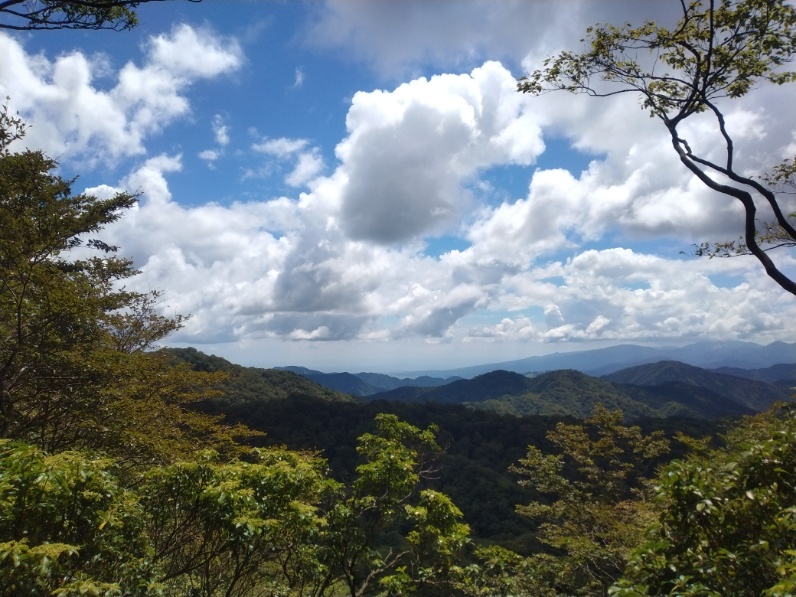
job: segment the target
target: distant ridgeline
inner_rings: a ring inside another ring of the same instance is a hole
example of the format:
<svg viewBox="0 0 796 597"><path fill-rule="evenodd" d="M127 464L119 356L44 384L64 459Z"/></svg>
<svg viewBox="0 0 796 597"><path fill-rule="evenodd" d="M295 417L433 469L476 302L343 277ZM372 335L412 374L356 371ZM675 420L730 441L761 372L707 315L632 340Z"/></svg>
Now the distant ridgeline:
<svg viewBox="0 0 796 597"><path fill-rule="evenodd" d="M223 371L231 375L221 388L221 396L212 402L217 406L265 401L299 395L324 401L345 402L367 402L376 401L453 404L515 416L539 415L589 417L598 403L611 410L622 410L626 419L680 417L713 420L761 412L777 402L789 400L796 381L796 365L791 362L767 363L778 358L796 360L796 345L777 343L764 347L748 343L730 343L718 345L695 345L682 349L686 356L700 355L701 361L718 365L709 369L669 359L620 367L615 363L626 363L630 357L626 347L535 357L535 365L559 362L583 363L586 355L593 358L591 369L607 371L600 378L572 367L553 371L525 373L498 369L467 379L458 376L403 378L373 373L325 373L301 367L265 369L235 365L219 357L206 355L194 349L169 349L175 356L201 371ZM739 344L747 351L747 362L767 366L745 369L720 364L738 362ZM649 351L663 351L636 346L638 361L650 358ZM518 361L507 365L520 366Z"/></svg>
<svg viewBox="0 0 796 597"><path fill-rule="evenodd" d="M597 402L611 409L621 409L627 418L677 416L712 419L749 414L767 409L772 403L790 399L790 388L796 384L796 344L774 343L767 346L738 342L723 343L700 343L677 349L624 346L569 353L560 353L515 361L435 373L446 376L395 377L371 373L324 373L300 367L283 367L327 388L369 400L460 404L510 415L555 415L590 416Z"/></svg>

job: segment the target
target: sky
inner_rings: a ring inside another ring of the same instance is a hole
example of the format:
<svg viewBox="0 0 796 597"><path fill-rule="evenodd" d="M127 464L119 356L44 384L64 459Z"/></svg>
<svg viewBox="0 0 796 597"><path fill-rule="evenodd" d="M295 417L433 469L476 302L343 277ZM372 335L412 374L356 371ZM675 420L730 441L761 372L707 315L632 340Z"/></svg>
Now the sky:
<svg viewBox="0 0 796 597"><path fill-rule="evenodd" d="M753 258L709 259L691 256L693 243L739 238L742 222L739 204L707 190L679 163L661 123L645 114L630 94L601 99L557 93L534 97L516 92L516 81L559 50L576 50L590 24L676 18L676 1L384 0L266 1L212 0L196 3L178 0L141 5L133 31L0 31L0 93L29 123L24 144L58 159L63 177L79 176L72 191L106 197L121 191L141 193L137 205L101 234L142 271L127 287L163 290L163 314L191 314L184 327L161 344L195 348L241 364L262 367L300 365L323 371L399 372L451 368L617 344L682 345L701 340L794 341L796 300L772 282ZM754 174L796 153L796 85L758 88L745 98L722 104L742 172ZM686 136L712 156L719 145L712 124L698 119L684 127ZM796 274L795 253L777 254L786 272Z"/></svg>

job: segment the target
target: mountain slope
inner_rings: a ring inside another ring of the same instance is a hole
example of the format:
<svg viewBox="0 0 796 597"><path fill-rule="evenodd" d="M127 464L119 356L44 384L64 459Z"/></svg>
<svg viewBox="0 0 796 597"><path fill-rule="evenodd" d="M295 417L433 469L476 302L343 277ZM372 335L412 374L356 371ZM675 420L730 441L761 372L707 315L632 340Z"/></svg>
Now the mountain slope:
<svg viewBox="0 0 796 597"><path fill-rule="evenodd" d="M563 370L540 374L532 378L526 378L524 393L507 394L501 397L487 397L483 400L466 403L471 407L504 414L512 414L516 416L539 415L573 416L583 418L592 415L598 403L611 410L621 409L628 419L656 416L656 411L646 405L631 398L611 383L573 370Z"/></svg>
<svg viewBox="0 0 796 597"><path fill-rule="evenodd" d="M677 417L698 418L711 420L729 417L736 417L754 414L755 410L740 402L722 395L706 388L698 387L679 381L671 381L652 386L641 386L618 384L619 388L634 400L644 404L653 409L658 417Z"/></svg>
<svg viewBox="0 0 796 597"><path fill-rule="evenodd" d="M336 373L326 373L296 366L277 367L276 369L295 372L327 388L361 397L406 386L415 387L435 387L461 379L457 377L445 378L434 378L427 376L422 376L415 379L409 378L399 378L383 374L362 372L354 374L346 372Z"/></svg>
<svg viewBox="0 0 796 597"><path fill-rule="evenodd" d="M369 396L367 400L394 400L408 402L426 401L439 403L458 404L481 401L504 396L518 395L529 391L531 380L520 374L500 370L487 373L471 379L458 380L445 385L431 388L403 387Z"/></svg>
<svg viewBox="0 0 796 597"><path fill-rule="evenodd" d="M790 398L787 393L768 383L717 373L675 361L662 361L657 363L637 366L618 371L602 377L609 381L622 384L631 384L637 386L657 386L661 384L675 382L685 385L706 389L727 400L733 401L756 411L765 410L775 402Z"/></svg>
<svg viewBox="0 0 796 597"><path fill-rule="evenodd" d="M548 415L585 417L592 414L598 402L612 410L621 409L629 419L678 416L712 419L746 414L767 409L773 402L789 399L789 391L767 383L718 373L674 361L664 361L624 369L602 378L593 377L575 370L563 370L548 372L531 377L508 371L495 371L469 379L461 379L436 387L402 387L366 396L365 401L381 400L465 405L472 408L519 416L528 415ZM301 397L338 402L357 402L352 395L332 390L313 382L306 376L318 373L308 370L302 375L291 371L238 366L218 357L206 355L194 349L170 349L173 355L198 370L227 372L231 377L220 386L222 396L212 401L216 411L219 404L244 404ZM367 382L352 374L323 374L326 380L332 379L364 390Z"/></svg>
<svg viewBox="0 0 796 597"><path fill-rule="evenodd" d="M229 404L285 399L297 396L307 397L327 401L352 402L356 400L350 395L331 390L315 383L303 376L293 372L242 366L234 364L220 357L205 354L193 348L167 350L179 360L186 363L198 371L225 371L230 377L219 386L222 395L211 402L217 403L221 402Z"/></svg>
<svg viewBox="0 0 796 597"><path fill-rule="evenodd" d="M711 370L714 372L773 384L782 382L785 385L796 385L796 364L780 363L766 368L754 369L745 369L737 367L722 367Z"/></svg>
<svg viewBox="0 0 796 597"><path fill-rule="evenodd" d="M788 395L773 385L719 374L675 362L665 362L629 368L604 378L596 378L574 370L553 371L530 377L507 371L496 371L436 388L402 388L369 396L366 400L383 400L407 402L428 402L448 404L463 404L473 408L517 416L546 415L585 417L591 415L598 402L611 410L621 409L629 419L678 416L711 419L750 414L768 408L773 402L786 399Z"/></svg>

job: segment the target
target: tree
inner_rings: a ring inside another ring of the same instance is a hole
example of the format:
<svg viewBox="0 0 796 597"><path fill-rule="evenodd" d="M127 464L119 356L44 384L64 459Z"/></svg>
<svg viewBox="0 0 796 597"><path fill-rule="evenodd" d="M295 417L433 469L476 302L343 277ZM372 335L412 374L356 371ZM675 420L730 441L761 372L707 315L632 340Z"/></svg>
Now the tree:
<svg viewBox="0 0 796 597"><path fill-rule="evenodd" d="M433 427L423 430L401 421L394 415L381 414L376 417L376 431L360 436L357 450L364 462L357 467L357 477L331 508L327 517L328 525L320 544L319 560L323 565L309 594L313 597L335 594L336 584L342 584L350 597L362 597L386 589L390 595L417 594L450 594L447 574L469 541L469 528L461 522L462 514L446 495L426 489L418 494L418 482L433 470L429 465L439 450Z"/></svg>
<svg viewBox="0 0 796 597"><path fill-rule="evenodd" d="M532 580L559 594L578 595L605 595L608 588L621 575L633 549L641 542L644 530L654 518L645 483L652 475L651 465L670 449L660 431L644 436L638 426L623 426L621 411L611 412L599 404L594 415L579 425L559 423L547 438L561 450L561 454L545 454L535 446L529 446L527 455L512 470L522 476L521 484L534 488L543 496L543 500L517 507L518 513L540 521L539 538L554 550L544 558L545 565L536 567L533 575L545 575Z"/></svg>
<svg viewBox="0 0 796 597"><path fill-rule="evenodd" d="M455 595L453 581L463 549L469 545L469 528L461 522L461 513L444 494L430 490L416 491L423 457L415 451L434 439L429 434L391 417L380 417L376 432L360 438L366 459L356 480L348 486L329 478L327 463L315 453L295 452L282 447L255 449L243 459L224 459L210 449L175 462L132 471L119 461L84 449L49 454L30 444L0 439L0 594L45 597L148 595L206 597L272 595L313 597L351 595Z"/></svg>
<svg viewBox="0 0 796 597"><path fill-rule="evenodd" d="M622 578L611 593L620 597L638 597L642 595L673 595L718 597L726 595L764 595L770 597L784 597L796 593L796 431L796 411L790 406L750 418L729 434L725 448L673 462L660 473L657 486L658 501L662 506L656 523L648 532L646 541L634 553Z"/></svg>
<svg viewBox="0 0 796 597"><path fill-rule="evenodd" d="M153 594L152 581L156 576L144 523L145 515L134 492L120 485L112 459L80 452L46 453L30 445L2 440L0 446L0 591L3 595L60 596L94 595L98 596L133 595L142 597Z"/></svg>
<svg viewBox="0 0 796 597"><path fill-rule="evenodd" d="M185 410L184 404L204 397L223 375L190 371L189 366L175 367L170 356L154 350L156 342L182 325L184 317L164 317L158 313L159 291L144 293L129 290L122 284L137 273L130 260L115 256L118 249L93 236L104 226L117 220L136 200L136 196L122 192L108 199L71 194L71 182L54 174L57 163L40 152L9 153L7 144L25 134L23 124L4 108L0 113L0 289L0 437L31 441L48 451L83 447L100 448L132 460L171 459L191 450L197 437L232 448L231 435L212 418Z"/></svg>
<svg viewBox="0 0 796 597"><path fill-rule="evenodd" d="M334 491L338 484L327 478L319 457L278 448L256 450L247 461L219 462L218 454L204 449L195 458L149 469L144 475L127 475L116 461L83 450L48 454L28 444L0 441L0 590L3 595L113 596L126 595L144 597L148 595L210 597L233 595L291 594L303 575L290 573L298 567L311 569L312 555L323 524L320 502L327 491Z"/></svg>
<svg viewBox="0 0 796 597"><path fill-rule="evenodd" d="M794 220L783 211L783 202L770 178L757 179L736 169L734 141L726 125L721 100L744 97L761 83L785 84L796 80L796 72L786 69L796 53L796 7L782 0L679 0L682 12L679 22L672 29L649 21L638 27L601 25L587 29L587 48L581 53L565 52L545 60L543 67L519 82L519 91L537 94L552 90L563 90L595 96L609 96L625 93L639 94L644 109L664 124L681 162L708 188L739 201L744 209L743 249L755 256L772 279L789 293L796 294L796 282L781 271L766 250L766 240L791 245L796 239ZM723 158L719 163L697 153L680 131L682 123L698 114L709 114L715 121L719 144L723 147ZM758 229L758 210L762 205L767 209L772 223L761 233ZM773 178L787 166L788 161L773 168Z"/></svg>
<svg viewBox="0 0 796 597"><path fill-rule="evenodd" d="M122 30L132 29L138 22L135 10L140 4L164 0L0 0L0 19L8 18L8 21L0 20L0 28L16 30L73 29L84 29L97 30L101 29ZM199 2L202 0L187 0L191 2Z"/></svg>
<svg viewBox="0 0 796 597"><path fill-rule="evenodd" d="M205 450L195 458L148 471L140 489L141 505L147 516L145 525L152 548L151 560L157 564L156 584L169 588L169 594L208 597L223 595L304 594L304 584L317 565L317 546L325 525L323 505L339 492L339 485L325 475L325 463L316 455L290 451L284 448L256 449L245 461L220 462L217 453Z"/></svg>

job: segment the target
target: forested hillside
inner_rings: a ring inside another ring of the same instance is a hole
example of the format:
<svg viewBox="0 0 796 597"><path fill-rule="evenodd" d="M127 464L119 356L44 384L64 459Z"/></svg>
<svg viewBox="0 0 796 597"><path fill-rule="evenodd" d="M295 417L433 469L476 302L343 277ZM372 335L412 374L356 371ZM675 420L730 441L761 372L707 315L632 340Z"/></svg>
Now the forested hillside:
<svg viewBox="0 0 796 597"><path fill-rule="evenodd" d="M304 376L288 371L239 366L219 357L205 354L193 348L185 349L166 349L167 353L174 356L175 362L188 364L191 369L200 372L224 374L223 380L218 387L221 392L219 399L228 404L256 402L262 400L276 400L298 395L324 400L349 402L355 400L351 395L333 391L307 380Z"/></svg>
<svg viewBox="0 0 796 597"><path fill-rule="evenodd" d="M471 380L460 380L434 388L405 387L365 397L371 400L465 404L472 408L520 416L533 414L586 417L592 413L597 402L611 409L621 409L629 419L678 416L713 419L761 412L778 401L789 399L789 392L778 385L721 374L675 362L661 362L623 370L602 378L595 378L574 370L556 371L529 376L503 371L496 371L478 376Z"/></svg>
<svg viewBox="0 0 796 597"><path fill-rule="evenodd" d="M536 549L532 524L515 513L516 505L527 501L536 494L517 485L517 477L508 470L524 455L528 445L552 448L545 436L560 422L576 422L574 417L504 415L497 413L478 411L459 405L432 403L408 403L379 401L356 404L325 401L297 394L285 400L264 400L226 405L216 399L210 408L214 412L223 413L229 421L243 423L266 434L254 440L257 445L286 445L293 449L318 450L327 459L336 478L352 478L357 464L356 438L367 431L377 413L390 413L420 428L435 424L438 428L438 440L444 449L438 460L438 472L424 483L449 495L463 512L475 537L497 542L523 553ZM718 433L724 426L693 419L670 418L641 421L640 425L646 431L662 430L669 437L682 433L697 437ZM673 455L684 453L682 446L675 445Z"/></svg>

